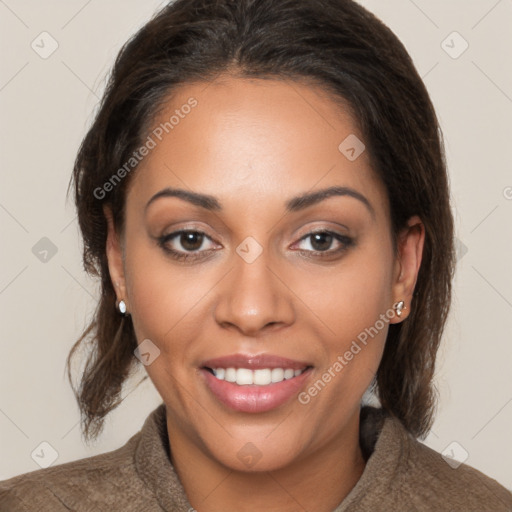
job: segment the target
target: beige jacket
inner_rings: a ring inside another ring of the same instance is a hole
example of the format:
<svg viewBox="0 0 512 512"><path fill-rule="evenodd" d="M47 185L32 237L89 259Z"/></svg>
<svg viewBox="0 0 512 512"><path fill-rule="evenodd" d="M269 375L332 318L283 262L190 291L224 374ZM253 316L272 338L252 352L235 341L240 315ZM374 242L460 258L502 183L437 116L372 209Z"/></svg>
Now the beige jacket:
<svg viewBox="0 0 512 512"><path fill-rule="evenodd" d="M125 445L114 451L20 475L0 483L0 512L132 512L193 512L182 486L170 462L165 409L162 404L149 415L140 431L129 439ZM381 410L364 406L361 415L361 445L364 453L369 457L361 478L344 500L333 512L417 512L430 511L491 512L512 511L512 493L492 479L465 464L454 469L436 452L412 437L396 419L384 416Z"/></svg>

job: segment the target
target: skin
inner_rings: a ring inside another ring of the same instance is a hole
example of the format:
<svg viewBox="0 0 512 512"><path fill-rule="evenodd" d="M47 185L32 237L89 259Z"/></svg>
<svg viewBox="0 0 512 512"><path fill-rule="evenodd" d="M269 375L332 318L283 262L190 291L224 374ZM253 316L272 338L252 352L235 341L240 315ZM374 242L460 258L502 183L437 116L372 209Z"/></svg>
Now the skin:
<svg viewBox="0 0 512 512"><path fill-rule="evenodd" d="M424 228L419 217L412 217L399 236L398 254L393 253L388 196L382 183L376 178L366 151L352 163L337 148L350 133L363 138L350 115L317 86L274 80L250 80L224 76L208 84L187 84L176 90L154 125L164 122L192 95L199 103L142 161L127 190L125 231L118 235L107 207L105 211L109 224L107 251L110 272L119 299L125 300L139 343L149 338L161 353L146 369L167 407L167 425L173 462L192 506L199 511L332 511L353 488L366 466L358 442L360 399L372 380L380 363L389 323L307 404L301 404L295 397L274 410L256 414L236 412L221 404L206 387L198 370L203 360L236 353L271 354L309 362L314 367L302 390L307 390L350 346L353 340L401 299L408 308L389 322L402 322L408 314L423 251ZM302 211L285 213L285 200L330 186L350 187L367 197L374 214L360 201L350 196L333 196ZM176 197L157 199L144 211L150 197L168 186L216 196L223 210L210 212ZM183 253L208 255L188 262L175 261L157 242L157 238L185 228L206 233L191 244L178 235L166 244ZM260 244L263 253L249 264L235 250L250 235ZM236 454L249 442L254 445L262 458L249 469ZM354 241L345 247L336 238L319 240L305 236L318 229L348 236ZM326 251L329 257L314 256L313 251Z"/></svg>

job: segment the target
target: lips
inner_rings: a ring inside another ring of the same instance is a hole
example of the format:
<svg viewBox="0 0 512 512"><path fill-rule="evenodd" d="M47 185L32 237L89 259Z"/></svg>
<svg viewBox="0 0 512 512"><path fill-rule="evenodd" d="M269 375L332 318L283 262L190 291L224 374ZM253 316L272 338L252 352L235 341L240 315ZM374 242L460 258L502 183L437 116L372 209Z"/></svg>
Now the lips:
<svg viewBox="0 0 512 512"><path fill-rule="evenodd" d="M268 368L289 368L295 370L300 370L312 365L307 362L303 362L269 354L248 355L242 354L235 354L207 360L201 364L202 367L215 368L227 368L231 367L236 368L247 368L252 370Z"/></svg>
<svg viewBox="0 0 512 512"><path fill-rule="evenodd" d="M274 409L282 405L298 393L311 373L312 366L308 362L293 360L273 355L265 354L255 355L235 354L228 356L207 360L202 363L200 370L207 387L216 399L229 408L240 412L259 413Z"/></svg>

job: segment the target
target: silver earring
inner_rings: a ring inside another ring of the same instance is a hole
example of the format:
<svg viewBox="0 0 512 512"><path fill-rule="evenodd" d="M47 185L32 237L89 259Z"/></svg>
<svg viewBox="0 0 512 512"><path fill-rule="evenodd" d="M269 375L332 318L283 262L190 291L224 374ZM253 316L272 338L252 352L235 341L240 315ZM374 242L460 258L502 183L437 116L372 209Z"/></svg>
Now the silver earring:
<svg viewBox="0 0 512 512"><path fill-rule="evenodd" d="M126 305L124 301L125 300L120 300L118 304L118 309L119 311L123 316L126 315L127 310Z"/></svg>
<svg viewBox="0 0 512 512"><path fill-rule="evenodd" d="M395 304L395 309L398 317L399 315L399 318L402 314L402 310L405 309L404 301L399 301L399 302Z"/></svg>

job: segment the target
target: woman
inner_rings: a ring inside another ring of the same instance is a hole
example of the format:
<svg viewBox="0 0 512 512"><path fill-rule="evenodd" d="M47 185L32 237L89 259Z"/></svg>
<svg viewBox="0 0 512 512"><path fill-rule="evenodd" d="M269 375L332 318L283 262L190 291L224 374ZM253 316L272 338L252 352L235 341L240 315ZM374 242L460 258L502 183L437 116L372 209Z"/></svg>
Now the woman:
<svg viewBox="0 0 512 512"><path fill-rule="evenodd" d="M403 46L386 26L355 2L342 0L179 0L168 5L130 40L118 57L97 117L79 149L73 175L86 270L101 279L102 293L94 318L70 354L85 340L94 344L77 394L86 438L98 437L106 415L118 405L123 382L140 360L164 401L147 419L141 431L116 451L15 477L0 484L0 510L288 511L437 510L512 510L512 495L497 482L464 464L455 469L438 454L418 441L430 431L435 407L433 380L436 354L449 309L454 262L453 229L446 169L438 124L429 96ZM364 404L374 394L379 407Z"/></svg>

